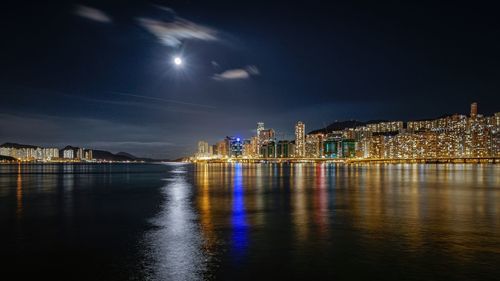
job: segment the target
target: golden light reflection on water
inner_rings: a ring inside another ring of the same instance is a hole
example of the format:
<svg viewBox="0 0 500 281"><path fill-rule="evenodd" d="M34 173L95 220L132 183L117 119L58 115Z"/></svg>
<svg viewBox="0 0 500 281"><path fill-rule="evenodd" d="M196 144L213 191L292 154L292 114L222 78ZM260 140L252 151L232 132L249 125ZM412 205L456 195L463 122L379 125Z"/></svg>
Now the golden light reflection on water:
<svg viewBox="0 0 500 281"><path fill-rule="evenodd" d="M198 202L200 213L200 218L202 230L205 237L203 245L205 250L209 253L212 253L215 249L216 241L216 237L214 231L214 227L212 219L211 206L211 198L209 194L209 173L208 164L200 164L196 166L196 175L197 185L202 192L198 198Z"/></svg>
<svg viewBox="0 0 500 281"><path fill-rule="evenodd" d="M306 184L305 181L305 167L302 163L294 164L290 170L292 180L291 183L291 187L293 190L292 202L293 214L293 223L295 227L295 231L297 234L297 240L305 240L308 238L309 228L309 213L309 209L306 202L307 198L305 195Z"/></svg>
<svg viewBox="0 0 500 281"><path fill-rule="evenodd" d="M439 247L461 262L469 262L477 251L499 253L498 247L486 247L495 243L500 243L500 238L494 233L499 233L500 205L500 171L498 166L438 165L343 165L294 163L287 164L196 164L196 184L200 195L198 201L201 223L207 249L212 249L217 242L226 239L216 229L235 228L245 229L243 235L237 238L251 244L252 232L258 237L276 224L290 225L291 229L283 229L283 238L290 238L298 248L307 248L310 244L327 246L337 232L352 228L360 244L367 249L383 247L384 243L396 243L406 254L418 256L429 250L429 244ZM475 235L479 229L487 231L488 235Z"/></svg>
<svg viewBox="0 0 500 281"><path fill-rule="evenodd" d="M22 177L21 164L18 164L17 176L16 185L16 214L18 219L22 217L23 209L23 194Z"/></svg>
<svg viewBox="0 0 500 281"><path fill-rule="evenodd" d="M328 234L328 200L329 195L327 190L325 173L327 168L324 164L316 164L314 168L314 175L312 184L311 188L313 188L313 200L314 220L314 224L317 226L318 232L322 237L326 237Z"/></svg>

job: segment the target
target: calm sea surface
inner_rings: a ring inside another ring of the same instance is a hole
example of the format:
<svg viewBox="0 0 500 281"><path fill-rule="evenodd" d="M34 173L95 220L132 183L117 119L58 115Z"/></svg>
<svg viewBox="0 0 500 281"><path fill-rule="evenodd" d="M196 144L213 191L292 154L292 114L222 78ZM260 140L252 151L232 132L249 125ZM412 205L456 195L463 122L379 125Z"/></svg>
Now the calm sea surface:
<svg viewBox="0 0 500 281"><path fill-rule="evenodd" d="M500 280L500 165L377 165L347 166L331 164L213 164L209 165L167 164L109 164L103 165L0 165L0 280L26 280L35 276L40 280L407 280Z"/></svg>

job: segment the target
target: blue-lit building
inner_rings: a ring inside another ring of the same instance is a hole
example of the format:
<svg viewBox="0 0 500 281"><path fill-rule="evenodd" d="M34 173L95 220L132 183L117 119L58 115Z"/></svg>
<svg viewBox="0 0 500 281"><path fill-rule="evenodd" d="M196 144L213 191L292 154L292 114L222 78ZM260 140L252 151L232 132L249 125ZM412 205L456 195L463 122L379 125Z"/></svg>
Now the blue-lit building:
<svg viewBox="0 0 500 281"><path fill-rule="evenodd" d="M351 158L356 156L356 142L353 140L348 139L346 140L342 140L342 157L345 158Z"/></svg>
<svg viewBox="0 0 500 281"><path fill-rule="evenodd" d="M226 139L229 143L229 157L241 157L243 153L243 140L238 137L226 137Z"/></svg>
<svg viewBox="0 0 500 281"><path fill-rule="evenodd" d="M328 134L323 142L323 157L328 158L337 158L342 157L342 133L337 132L333 132Z"/></svg>
<svg viewBox="0 0 500 281"><path fill-rule="evenodd" d="M323 156L326 158L336 158L340 157L339 155L341 152L341 145L340 147L341 141L335 140L327 140L323 142Z"/></svg>
<svg viewBox="0 0 500 281"><path fill-rule="evenodd" d="M353 140L327 140L323 142L323 156L326 158L350 158L356 156L356 142Z"/></svg>

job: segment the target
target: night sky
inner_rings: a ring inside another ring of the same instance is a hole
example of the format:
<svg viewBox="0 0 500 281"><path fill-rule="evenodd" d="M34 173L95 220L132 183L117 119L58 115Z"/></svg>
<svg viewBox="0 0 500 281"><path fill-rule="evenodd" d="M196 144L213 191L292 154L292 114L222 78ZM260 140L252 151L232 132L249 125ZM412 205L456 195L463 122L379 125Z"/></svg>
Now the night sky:
<svg viewBox="0 0 500 281"><path fill-rule="evenodd" d="M319 128L336 120L409 119L431 118L451 113L468 113L470 103L477 100L480 113L491 114L500 110L500 18L493 2L469 1L463 4L457 2L359 1L324 2L230 1L97 1L91 2L20 1L2 7L2 29L0 91L0 141L60 147L72 145L112 151L126 151L139 156L162 158L173 158L193 154L197 141L203 139L213 143L228 135L248 137L255 133L256 122L261 121L292 139L294 123L299 120L306 122L306 131ZM177 54L185 61L180 68L171 62Z"/></svg>

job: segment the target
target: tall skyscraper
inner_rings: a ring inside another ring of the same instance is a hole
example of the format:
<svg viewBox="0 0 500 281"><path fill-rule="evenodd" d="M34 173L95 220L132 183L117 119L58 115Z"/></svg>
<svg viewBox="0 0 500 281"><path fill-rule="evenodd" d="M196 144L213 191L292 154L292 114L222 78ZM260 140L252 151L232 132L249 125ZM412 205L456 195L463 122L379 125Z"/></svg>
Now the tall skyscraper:
<svg viewBox="0 0 500 281"><path fill-rule="evenodd" d="M265 129L264 127L264 123L262 122L258 122L257 125L257 138L261 139L260 138L260 134L262 130L263 131Z"/></svg>
<svg viewBox="0 0 500 281"><path fill-rule="evenodd" d="M305 152L305 157L312 158L319 158L323 155L322 154L323 141L324 135L320 133L318 134L310 134L306 135Z"/></svg>
<svg viewBox="0 0 500 281"><path fill-rule="evenodd" d="M229 155L229 142L226 140L228 139L225 139L220 141L216 143L217 149L217 156L220 158L228 157Z"/></svg>
<svg viewBox="0 0 500 281"><path fill-rule="evenodd" d="M305 157L305 125L302 121L298 121L295 127L295 156L298 157Z"/></svg>
<svg viewBox="0 0 500 281"><path fill-rule="evenodd" d="M471 104L471 108L470 117L472 118L476 118L477 116L477 104L478 103L474 102Z"/></svg>
<svg viewBox="0 0 500 281"><path fill-rule="evenodd" d="M275 140L275 133L274 129L265 129L260 131L259 139L260 145L262 145L266 144Z"/></svg>
<svg viewBox="0 0 500 281"><path fill-rule="evenodd" d="M75 158L74 151L73 149L65 148L63 151L63 158L68 159L73 159Z"/></svg>

